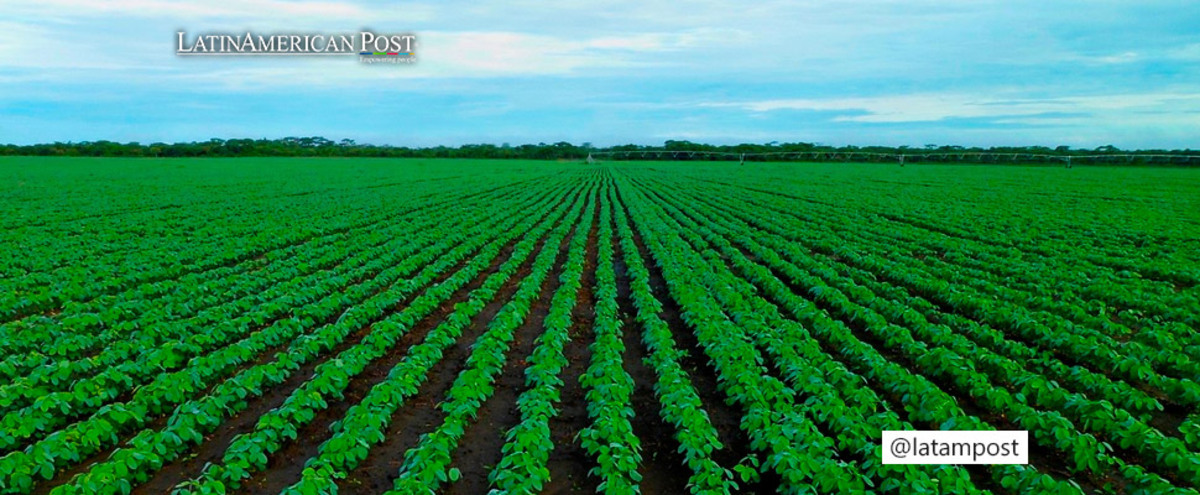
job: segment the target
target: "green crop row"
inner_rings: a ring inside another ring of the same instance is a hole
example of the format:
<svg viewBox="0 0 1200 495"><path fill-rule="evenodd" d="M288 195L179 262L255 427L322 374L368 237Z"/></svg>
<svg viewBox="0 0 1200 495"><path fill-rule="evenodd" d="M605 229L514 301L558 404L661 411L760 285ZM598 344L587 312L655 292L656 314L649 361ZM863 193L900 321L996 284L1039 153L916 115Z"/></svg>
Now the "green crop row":
<svg viewBox="0 0 1200 495"><path fill-rule="evenodd" d="M408 257L401 263L390 268L369 283L361 284L344 293L337 292L319 303L308 307L305 316L314 321L332 321L307 335L297 320L284 320L255 334L252 341L195 360L192 364L198 371L230 369L249 362L251 357L271 346L291 341L287 350L276 355L274 361L254 365L219 385L210 395L198 400L188 398L205 389L196 385L197 375L176 373L159 376L164 386L158 389L172 401L188 401L177 407L168 422L168 428L159 432L144 430L129 442L153 453L161 445L168 445L172 450L137 465L145 472L151 472L164 460L175 458L200 440L203 434L216 429L221 420L247 407L246 398L259 396L266 391L265 387L283 382L302 365L318 358L335 347L351 333L388 312L395 304L478 250L490 239L482 234L489 229L506 229L505 224L490 226L481 223L476 228L441 237L440 242L420 255ZM98 464L73 484L86 492L129 476L130 467L114 460L125 455L146 457L143 452L117 450L106 463ZM89 423L78 425L91 429L81 430L115 442L116 435L110 432L123 425L94 417ZM142 424L147 420L134 414L125 414L126 421L135 420ZM414 273L415 277L401 281L402 275ZM87 449L98 449L101 444L86 444ZM498 249L499 241L492 241L490 249ZM78 454L67 458L79 459Z"/></svg>
<svg viewBox="0 0 1200 495"><path fill-rule="evenodd" d="M182 483L178 488L178 493L217 493L228 487L236 487L253 472L266 468L268 456L278 450L286 441L295 440L298 429L312 420L317 412L329 406L326 398L341 399L343 390L371 362L385 355L401 336L437 308L456 291L465 286L488 267L506 243L532 228L514 250L512 256L473 293L473 302L463 305L463 312L482 307L528 255L534 241L548 230L556 218L551 204L546 204L536 211L545 216L529 216L517 229L496 229L500 236L492 241L461 270L415 299L402 311L372 325L372 331L359 343L345 350L316 368L314 377L292 392L282 405L262 416L251 433L238 435L227 448L221 464L208 466L197 480ZM447 320L456 325L465 325L471 314L458 314L457 318ZM466 254L448 260L442 271L462 261ZM480 235L481 240L492 236Z"/></svg>
<svg viewBox="0 0 1200 495"><path fill-rule="evenodd" d="M495 382L505 366L516 330L524 324L533 304L537 301L541 287L554 265L560 246L591 196L590 186L587 192L578 197L563 221L549 235L533 261L529 274L521 280L510 300L504 304L488 324L487 329L475 342L465 362L465 367L456 377L440 407L445 416L441 424L420 437L416 445L406 451L392 490L385 492L391 495L436 492L444 483L458 481L461 471L456 467L451 467L453 454L465 432L482 406L495 391Z"/></svg>
<svg viewBox="0 0 1200 495"><path fill-rule="evenodd" d="M591 473L600 480L599 489L607 493L622 494L640 493L639 484L642 478L638 470L642 461L640 441L634 433L630 421L634 414L631 401L634 389L633 380L624 368L622 356L625 350L622 338L622 323L618 315L616 276L613 265L612 223L612 200L606 193L600 200L600 220L598 227L594 323L595 340L591 345L591 362L579 381L585 391L588 413L592 423L579 433L579 440L586 451L598 461Z"/></svg>
<svg viewBox="0 0 1200 495"><path fill-rule="evenodd" d="M550 421L558 415L557 405L561 399L560 392L563 381L560 375L568 363L563 351L571 338L569 332L572 322L572 311L577 303L577 294L580 290L586 246L593 223L593 215L588 214L598 208L594 198L589 200L572 237L560 279L561 284L552 297L549 310L544 320L544 331L537 339L537 345L529 359L525 372L527 389L517 398L517 408L520 413L520 421L505 433L506 441L501 449L503 456L488 475L493 489L503 493L539 493L551 479L547 464L554 447L551 437Z"/></svg>

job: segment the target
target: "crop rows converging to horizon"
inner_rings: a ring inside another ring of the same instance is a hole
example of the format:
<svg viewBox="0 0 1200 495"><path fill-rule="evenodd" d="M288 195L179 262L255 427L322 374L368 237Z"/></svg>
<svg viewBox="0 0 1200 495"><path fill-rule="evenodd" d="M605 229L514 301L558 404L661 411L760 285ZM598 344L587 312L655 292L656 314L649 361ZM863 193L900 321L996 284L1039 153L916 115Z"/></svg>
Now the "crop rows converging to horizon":
<svg viewBox="0 0 1200 495"><path fill-rule="evenodd" d="M850 164L633 162L565 163L524 161L317 159L4 159L0 160L0 250L0 493L104 494L327 493L1005 493L1198 493L1200 486L1200 170ZM881 430L1028 430L1029 465L883 465Z"/></svg>

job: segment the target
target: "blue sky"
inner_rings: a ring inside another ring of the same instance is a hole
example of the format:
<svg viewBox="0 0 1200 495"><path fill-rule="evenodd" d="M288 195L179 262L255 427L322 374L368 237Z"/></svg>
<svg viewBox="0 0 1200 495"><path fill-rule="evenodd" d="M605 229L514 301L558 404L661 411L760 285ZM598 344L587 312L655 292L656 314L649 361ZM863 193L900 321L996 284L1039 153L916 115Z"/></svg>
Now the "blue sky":
<svg viewBox="0 0 1200 495"><path fill-rule="evenodd" d="M1192 1L771 1L746 2L619 0L384 2L252 0L192 2L165 0L0 0L0 142L21 143L97 140L153 142L316 135L392 145L553 142L659 144L671 138L716 143L791 141L864 145L1067 145L1085 149L1110 144L1125 148L1200 148L1200 5ZM356 32L364 28L382 32L414 32L420 41L416 66L362 65L356 59L293 57L202 58L174 56L175 32Z"/></svg>

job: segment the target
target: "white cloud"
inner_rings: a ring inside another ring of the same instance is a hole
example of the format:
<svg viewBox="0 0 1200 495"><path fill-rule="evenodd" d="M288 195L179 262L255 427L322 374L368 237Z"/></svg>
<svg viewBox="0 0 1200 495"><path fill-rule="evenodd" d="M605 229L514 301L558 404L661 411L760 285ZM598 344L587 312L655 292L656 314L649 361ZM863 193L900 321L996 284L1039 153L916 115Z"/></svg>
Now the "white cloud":
<svg viewBox="0 0 1200 495"><path fill-rule="evenodd" d="M611 69L637 66L656 54L686 49L702 41L703 33L645 33L623 36L569 37L507 31L419 31L416 65L374 66L359 63L355 57L315 59L296 58L278 59L264 58L228 60L181 58L172 54L174 39L161 32L161 42L115 38L112 42L86 43L75 33L64 39L54 29L0 22L0 59L7 67L35 69L18 74L0 75L9 81L78 81L80 71L86 71L93 81L123 81L146 85L156 84L183 85L195 88L253 91L257 88L304 87L356 87L391 80L424 79L595 75Z"/></svg>
<svg viewBox="0 0 1200 495"><path fill-rule="evenodd" d="M69 68L78 71L97 69L102 70L136 71L146 68L146 64L136 56L139 49L137 42L127 38L117 37L97 43L95 33L75 31L58 26L36 25L0 20L0 68L26 68L30 69ZM42 73L31 73L26 76L44 79L49 75Z"/></svg>
<svg viewBox="0 0 1200 495"><path fill-rule="evenodd" d="M421 44L420 48L421 66L417 69L424 75L432 76L443 75L461 76L528 75L565 74L581 68L607 64L619 65L620 61L615 58L589 51L587 42L533 34L510 32L430 32L421 34ZM612 40L601 40L602 45Z"/></svg>
<svg viewBox="0 0 1200 495"><path fill-rule="evenodd" d="M1105 114L1117 112L1146 112L1183 113L1200 111L1200 93L1178 92L1156 92L1152 93L1032 98L1016 98L1003 95L986 96L975 94L950 93L942 94L920 94L856 98L801 99L781 99L735 102L705 102L698 105L704 107L739 108L753 112L770 112L784 110L799 110L856 113L834 117L834 121L869 123L931 122L959 118L1007 118L1004 122L1018 122L1010 117L1026 117L1050 114L1060 117L1064 114L1079 114L1095 118L1096 114ZM1021 119L1020 122L1031 122L1039 119Z"/></svg>
<svg viewBox="0 0 1200 495"><path fill-rule="evenodd" d="M1167 52L1167 56L1170 58L1185 61L1200 61L1200 43L1192 43L1186 45L1177 47L1172 49Z"/></svg>
<svg viewBox="0 0 1200 495"><path fill-rule="evenodd" d="M1105 64L1124 64L1139 61L1141 58L1137 52L1129 51L1096 57L1086 57L1083 59Z"/></svg>
<svg viewBox="0 0 1200 495"><path fill-rule="evenodd" d="M608 68L637 66L644 61L639 55L652 54L686 48L696 43L697 33L646 33L628 36L575 37L554 36L517 32L451 32L434 31L420 33L421 44L420 48L421 66L417 71L420 75L432 77L445 76L467 77L548 75L553 74L591 73Z"/></svg>
<svg viewBox="0 0 1200 495"><path fill-rule="evenodd" d="M140 18L170 18L197 21L208 19L234 18L259 20L264 19L291 20L322 19L327 21L350 20L362 21L371 19L383 14L401 12L400 6L394 4L386 7L368 7L354 3L302 0L216 0L204 2L157 0L121 0L101 1L79 0L43 0L16 7L14 14L82 17L117 16ZM405 5L403 11L410 18L423 19L428 17L430 9L424 6Z"/></svg>

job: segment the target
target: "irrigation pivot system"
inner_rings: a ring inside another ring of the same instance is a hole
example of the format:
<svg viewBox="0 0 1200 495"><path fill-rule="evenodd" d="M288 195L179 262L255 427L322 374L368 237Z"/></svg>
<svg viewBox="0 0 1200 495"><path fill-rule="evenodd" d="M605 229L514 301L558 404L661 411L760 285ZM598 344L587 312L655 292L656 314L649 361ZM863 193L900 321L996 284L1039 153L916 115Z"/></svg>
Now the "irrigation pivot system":
<svg viewBox="0 0 1200 495"><path fill-rule="evenodd" d="M606 151L589 153L587 160L590 164L603 157L613 160L676 160L729 161L736 160L742 163L749 161L874 162L895 162L904 167L905 163L920 162L999 163L1048 163L1061 162L1069 169L1076 163L1114 164L1200 165L1200 155L1152 154L1144 153L1072 155L1000 152L887 153L859 151L823 151L750 153L668 150L633 150L629 151Z"/></svg>

